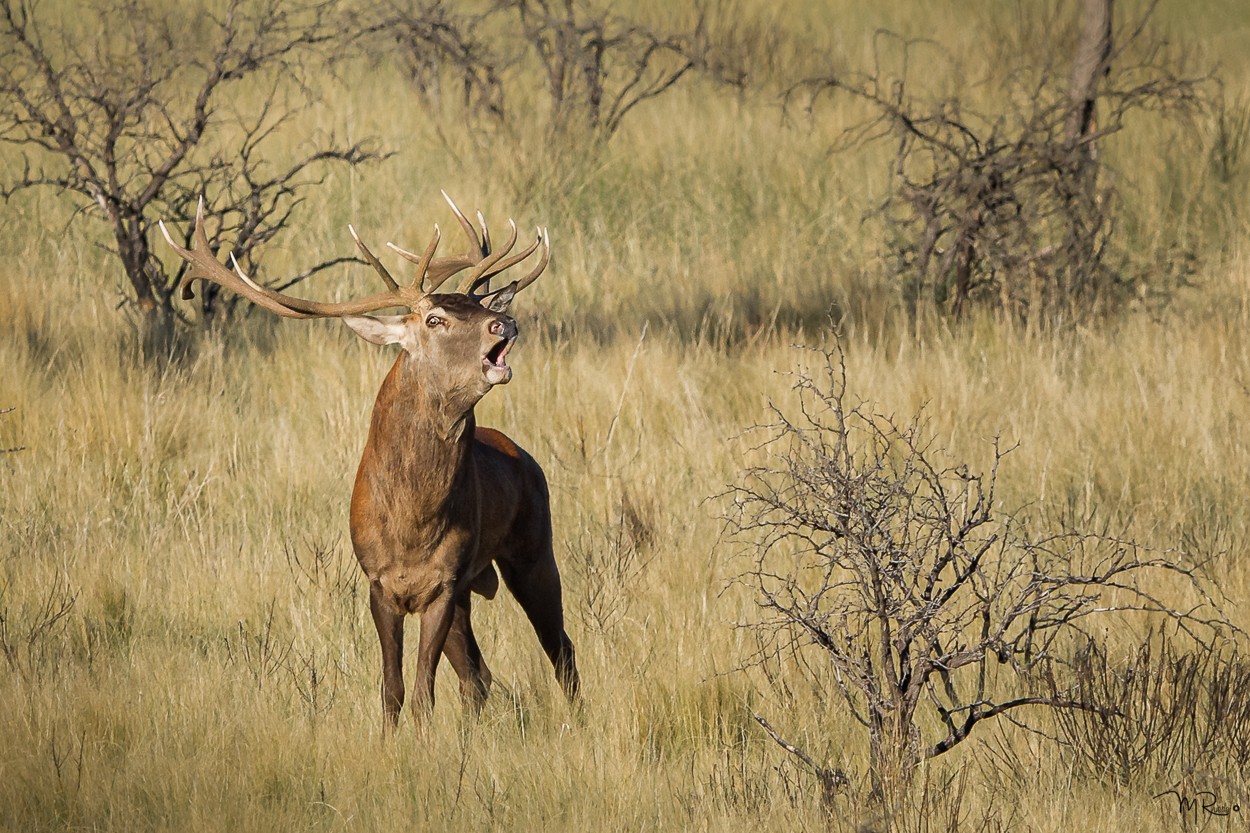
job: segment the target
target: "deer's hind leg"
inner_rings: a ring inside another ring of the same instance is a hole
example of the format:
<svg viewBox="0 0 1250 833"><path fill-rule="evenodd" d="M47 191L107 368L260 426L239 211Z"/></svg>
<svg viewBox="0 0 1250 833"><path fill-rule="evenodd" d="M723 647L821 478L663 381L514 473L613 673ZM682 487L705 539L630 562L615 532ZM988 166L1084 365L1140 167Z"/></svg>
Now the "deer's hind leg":
<svg viewBox="0 0 1250 833"><path fill-rule="evenodd" d="M568 699L575 702L580 688L580 679L576 665L574 646L564 627L561 580L549 539L540 549L537 558L533 560L520 559L503 561L499 564L506 586L521 606L534 629L542 647L552 664L558 681Z"/></svg>

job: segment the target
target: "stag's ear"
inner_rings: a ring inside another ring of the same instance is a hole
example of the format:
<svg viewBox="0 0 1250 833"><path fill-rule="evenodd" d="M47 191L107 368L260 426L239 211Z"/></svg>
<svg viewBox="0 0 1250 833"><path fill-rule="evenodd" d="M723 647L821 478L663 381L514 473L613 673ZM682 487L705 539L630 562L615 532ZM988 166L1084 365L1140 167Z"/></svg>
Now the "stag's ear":
<svg viewBox="0 0 1250 833"><path fill-rule="evenodd" d="M489 302L488 309L495 312L505 312L509 306L516 294L518 285L517 281L513 281L494 295Z"/></svg>
<svg viewBox="0 0 1250 833"><path fill-rule="evenodd" d="M406 340L407 330L406 317L401 315L377 316L368 316L344 315L341 320L352 329L362 338L372 343L382 345L394 343L400 343Z"/></svg>

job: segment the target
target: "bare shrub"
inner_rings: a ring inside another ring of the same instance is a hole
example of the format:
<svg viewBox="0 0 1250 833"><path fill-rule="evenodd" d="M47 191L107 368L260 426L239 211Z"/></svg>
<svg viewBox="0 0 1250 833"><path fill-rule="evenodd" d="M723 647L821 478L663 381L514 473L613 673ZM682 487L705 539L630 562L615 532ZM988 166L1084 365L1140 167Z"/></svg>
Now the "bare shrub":
<svg viewBox="0 0 1250 833"><path fill-rule="evenodd" d="M891 816L880 819L877 824L862 825L857 833L867 830L896 830L900 833L1003 833L1020 829L1016 821L1014 807L1010 801L1002 800L992 792L987 796L979 785L970 790L968 769L938 776L932 769L926 769L919 783L899 812ZM981 799L979 808L973 809L970 796ZM1005 820L1002 811L1008 813Z"/></svg>
<svg viewBox="0 0 1250 833"><path fill-rule="evenodd" d="M1066 678L1070 697L1103 707L1096 710L1056 713L1059 737L1072 752L1074 761L1089 773L1124 784L1182 778L1198 771L1229 768L1242 776L1250 764L1250 663L1231 646L1197 645L1186 651L1161 633L1144 640L1126 659L1118 660L1096 642L1088 642L1076 654Z"/></svg>
<svg viewBox="0 0 1250 833"><path fill-rule="evenodd" d="M560 140L554 150L585 150L584 138L594 143L610 140L634 108L669 91L693 70L704 69L710 77L735 85L742 83L742 72L727 55L713 51L708 34L708 9L698 6L690 23L667 30L622 15L607 4L576 0L493 0L476 13L456 10L442 0L391 2L364 31L389 37L419 94L428 101L438 101L446 80L458 84L467 113L486 117L495 125L509 123L517 114L507 111L508 100L532 101L532 93L517 95L520 88L533 88L535 71L540 76L547 140Z"/></svg>
<svg viewBox="0 0 1250 833"><path fill-rule="evenodd" d="M1159 552L1121 538L1069 529L1034 531L1023 511L1002 509L995 497L996 476L1007 452L995 443L990 471L980 474L945 458L919 417L904 424L848 399L844 359L838 348L824 353L820 375L797 375L798 412L794 417L773 406L774 423L761 429L763 462L750 468L729 494L728 530L746 547L752 566L740 577L752 590L763 616L743 625L755 631L760 649L747 662L765 666L779 681L795 675L807 680L831 709L842 709L868 736L873 795L894 801L922 761L943 755L967 739L981 725L1000 717L1024 725L1040 712L1108 711L1113 705L1081 700L1082 690L1047 684L1089 631L1128 625L1131 614L1147 614L1203 640L1224 629L1225 620L1196 570L1174 552Z"/></svg>
<svg viewBox="0 0 1250 833"><path fill-rule="evenodd" d="M1240 96L1230 99L1223 94L1217 99L1208 142L1208 157L1210 172L1217 182L1223 185L1231 184L1244 173L1250 149L1250 99Z"/></svg>
<svg viewBox="0 0 1250 833"><path fill-rule="evenodd" d="M1132 115L1149 112L1171 119L1184 119L1205 105L1204 78L1186 73L1183 60L1162 41L1147 36L1146 18L1132 22L1113 37L1110 0L1086 0L1084 24L1070 70L1056 65L1052 57L1063 23L1052 19L1043 33L1052 39L1041 58L1021 43L1030 33L1016 33L1017 50L1002 54L992 77L967 85L967 90L989 90L988 103L978 104L968 91L945 94L929 92L912 68L954 59L939 45L879 32L872 71L805 79L788 90L787 103L814 107L827 96L846 95L866 106L868 116L845 131L835 144L840 148L887 140L897 149L890 163L891 189L876 211L885 223L888 271L910 305L931 304L958 317L976 303L995 306L1012 317L1046 323L1084 317L1117 307L1129 299L1153 293L1160 296L1185 277L1191 258L1172 256L1169 270L1135 249L1142 241L1125 240L1124 216L1106 154L1098 152L1106 138L1124 129ZM886 69L890 49L900 54L897 71Z"/></svg>
<svg viewBox="0 0 1250 833"><path fill-rule="evenodd" d="M341 550L339 537L326 540L307 535L299 545L287 539L282 542L283 552L292 583L299 595L305 597L320 596L350 613L355 614L360 580L360 573L354 558Z"/></svg>
<svg viewBox="0 0 1250 833"><path fill-rule="evenodd" d="M263 621L255 625L238 620L237 631L224 639L227 664L238 664L248 672L258 689L264 687L265 683L284 669L291 670L291 656L295 650L293 638L280 636L275 627L275 616L276 600L271 600L266 611Z"/></svg>
<svg viewBox="0 0 1250 833"><path fill-rule="evenodd" d="M332 0L297 2L230 0L219 18L179 11L174 5L132 0L92 4L59 17L28 0L0 1L0 142L20 150L19 172L0 181L0 194L7 198L29 188L48 187L74 195L82 212L97 215L108 224L113 247L129 285L127 299L144 313L171 320L185 317L174 302L186 265L176 256L168 266L151 246L157 219L190 220L201 194L213 200L208 213L221 223L207 231L214 247L225 237L233 238L233 254L250 274L263 276L260 253L286 226L303 190L319 183L330 165L354 166L380 157L361 143L341 144L331 139L312 142L302 156L281 164L271 161L284 125L307 104L309 90L297 83L306 62L326 56L340 36ZM218 296L215 286L201 294L200 308L205 320L238 301ZM249 81L261 91L255 107L238 106ZM284 286L345 260L340 258L316 265Z"/></svg>
<svg viewBox="0 0 1250 833"><path fill-rule="evenodd" d="M322 656L312 647L306 651L294 648L286 666L298 697L308 707L308 716L314 720L328 713L337 698L340 688L349 677L344 660L336 657L328 651Z"/></svg>
<svg viewBox="0 0 1250 833"><path fill-rule="evenodd" d="M444 96L445 81L449 78L458 88L457 94L467 111L488 115L497 121L506 115L503 72L513 63L483 34L499 10L498 4L475 12L441 0L395 0L376 11L377 19L362 28L361 35L380 34L390 39L406 75L419 95L428 106L437 107Z"/></svg>
<svg viewBox="0 0 1250 833"><path fill-rule="evenodd" d="M605 8L574 0L509 0L508 5L515 9L523 35L541 63L551 107L551 127L556 132L582 131L607 138L617 131L626 115L636 106L667 91L696 65L691 53L702 31L703 18L690 33L668 34L620 17Z"/></svg>
<svg viewBox="0 0 1250 833"><path fill-rule="evenodd" d="M29 598L26 604L12 593L12 580L6 576L0 576L0 651L12 672L27 680L57 666L58 651L57 639L63 632L69 616L77 603L77 592L71 588L68 578L58 573L42 592Z"/></svg>
<svg viewBox="0 0 1250 833"><path fill-rule="evenodd" d="M621 495L619 507L605 523L591 519L584 523L581 532L566 544L569 561L574 573L572 586L581 597L581 603L576 606L586 627L602 633L608 631L626 617L636 597L634 590L651 560L654 535L653 524L627 492Z"/></svg>

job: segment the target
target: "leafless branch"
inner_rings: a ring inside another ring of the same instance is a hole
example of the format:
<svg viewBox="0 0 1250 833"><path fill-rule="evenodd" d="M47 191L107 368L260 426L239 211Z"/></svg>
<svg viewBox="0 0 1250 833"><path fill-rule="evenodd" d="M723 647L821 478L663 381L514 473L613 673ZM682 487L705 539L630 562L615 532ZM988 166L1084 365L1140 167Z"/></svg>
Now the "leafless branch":
<svg viewBox="0 0 1250 833"><path fill-rule="evenodd" d="M819 765L806 753L783 738L763 716L753 712L752 717L781 748L797 758L814 772L821 786L822 803L827 807L831 806L838 793L850 784L849 777L839 768L829 768Z"/></svg>

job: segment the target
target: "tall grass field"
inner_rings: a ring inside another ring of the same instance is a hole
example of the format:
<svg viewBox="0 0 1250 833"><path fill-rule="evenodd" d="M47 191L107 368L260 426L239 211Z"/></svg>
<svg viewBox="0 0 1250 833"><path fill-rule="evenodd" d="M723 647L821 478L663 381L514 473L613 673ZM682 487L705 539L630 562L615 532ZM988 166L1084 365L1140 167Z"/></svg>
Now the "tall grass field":
<svg viewBox="0 0 1250 833"><path fill-rule="evenodd" d="M0 503L0 831L436 830L579 831L1004 830L1169 833L1188 828L1169 789L1209 790L1231 814L1198 819L1210 831L1250 825L1250 782L1231 769L1115 779L1055 741L1048 716L1033 714L1037 735L1003 720L921 768L910 799L886 820L866 797L869 743L834 691L814 691L799 672L779 680L747 667L761 611L740 576L750 565L751 543L726 533L726 492L759 457L753 428L794 403L793 380L838 333L853 398L906 420L918 412L942 457L981 471L993 461L993 439L1014 446L999 474L998 502L1046 516L1077 518L1151 546L1198 556L1233 625L1250 630L1250 151L1214 175L1210 159L1230 113L1250 102L1250 7L1240 0L1162 1L1152 31L1179 46L1226 104L1178 121L1143 112L1102 145L1126 216L1121 233L1145 254L1186 251L1194 266L1164 304L1147 298L1092 320L1038 328L980 309L959 319L907 307L884 265L886 240L871 212L890 188L890 141L831 150L861 106L834 96L808 113L781 107L785 82L820 72L870 68L878 29L942 44L944 56L911 71L934 90L985 97L998 37L1035 11L1026 0L738 2L711 12L770 33L779 46L741 92L696 73L634 109L603 148L583 153L546 145L537 73L509 130L480 128L449 96L438 108L419 96L392 58L346 59L316 78L316 96L281 133L292 157L316 131L375 141L392 156L376 164L334 172L297 207L291 227L265 254L270 277L352 251L349 221L378 252L387 239L420 252L435 221L458 248L442 189L492 222L550 227L553 253L548 271L513 304L522 338L509 357L516 375L477 406L478 423L502 429L538 459L549 479L568 624L582 672L584 704L566 704L524 615L507 593L474 606L475 628L495 683L480 718L465 715L450 666L441 664L434 713L420 732L406 710L394 738L383 738L378 645L348 534L348 502L376 391L395 353L363 343L337 321L279 321L258 310L155 348L123 304L125 276L107 248L107 225L74 197L51 189L25 191L0 205L0 406ZM818 761L844 769L860 787L826 805L809 768L763 733L754 712ZM372 270L358 266L323 272L298 287L307 297L342 299L378 290ZM616 11L665 22L686 10L633 0ZM20 174L21 154L0 144L0 173ZM1056 38L1056 63L1066 66L1071 39ZM1131 21L1145 4L1122 2L1116 13Z"/></svg>

